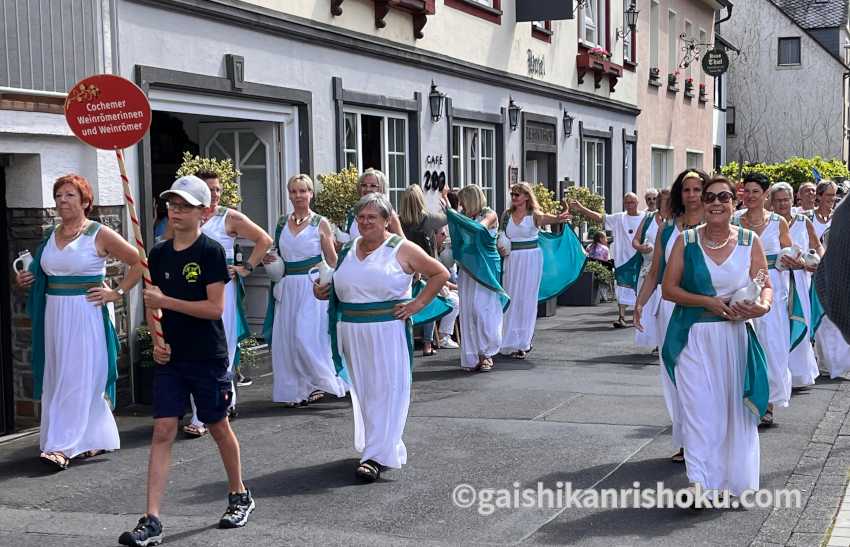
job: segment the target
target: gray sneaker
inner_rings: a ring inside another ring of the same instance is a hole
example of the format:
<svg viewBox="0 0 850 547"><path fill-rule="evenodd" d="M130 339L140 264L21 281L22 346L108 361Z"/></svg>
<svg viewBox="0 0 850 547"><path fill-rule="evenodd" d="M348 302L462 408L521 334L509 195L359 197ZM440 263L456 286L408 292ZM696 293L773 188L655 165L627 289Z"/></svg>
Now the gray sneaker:
<svg viewBox="0 0 850 547"><path fill-rule="evenodd" d="M132 547L147 547L161 544L163 540L162 529L162 523L157 517L145 515L138 522L136 526L133 530L122 533L118 540L120 544Z"/></svg>
<svg viewBox="0 0 850 547"><path fill-rule="evenodd" d="M250 491L247 488L245 493L228 493L228 507L219 522L219 528L225 529L238 528L243 526L247 523L249 515L255 508L255 503Z"/></svg>

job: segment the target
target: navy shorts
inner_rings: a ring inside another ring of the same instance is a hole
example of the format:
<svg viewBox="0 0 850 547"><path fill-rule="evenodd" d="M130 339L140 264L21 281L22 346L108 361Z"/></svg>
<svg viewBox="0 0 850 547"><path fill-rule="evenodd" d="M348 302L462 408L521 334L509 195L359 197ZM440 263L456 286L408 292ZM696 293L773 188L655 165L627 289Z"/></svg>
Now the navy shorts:
<svg viewBox="0 0 850 547"><path fill-rule="evenodd" d="M228 370L228 358L224 358L196 361L178 361L156 366L153 384L153 418L182 417L186 414L189 403L189 394L193 396L197 411L198 420L206 424L214 424L226 417L229 404L233 396L231 374Z"/></svg>

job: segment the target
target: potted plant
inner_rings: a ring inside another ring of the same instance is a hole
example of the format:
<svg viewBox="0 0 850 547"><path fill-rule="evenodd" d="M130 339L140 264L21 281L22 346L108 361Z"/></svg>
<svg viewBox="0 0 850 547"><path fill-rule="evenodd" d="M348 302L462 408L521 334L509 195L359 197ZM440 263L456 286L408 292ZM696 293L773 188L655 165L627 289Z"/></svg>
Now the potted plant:
<svg viewBox="0 0 850 547"><path fill-rule="evenodd" d="M651 67L649 70L649 82L651 85L660 86L661 84L660 68L656 67Z"/></svg>
<svg viewBox="0 0 850 547"><path fill-rule="evenodd" d="M677 71L668 74L667 81L667 86L669 91L676 92L679 90L677 86L679 73L677 69Z"/></svg>
<svg viewBox="0 0 850 547"><path fill-rule="evenodd" d="M152 405L153 380L156 363L153 358L153 338L148 326L143 324L136 329L136 342L139 352L139 360L135 362L134 379L134 401L139 404Z"/></svg>
<svg viewBox="0 0 850 547"><path fill-rule="evenodd" d="M318 188L312 206L314 211L324 216L337 225L344 228L348 214L360 197L357 186L358 174L356 167L350 166L336 173L318 174Z"/></svg>
<svg viewBox="0 0 850 547"><path fill-rule="evenodd" d="M694 97L694 81L692 77L688 77L685 81L684 92L686 97Z"/></svg>
<svg viewBox="0 0 850 547"><path fill-rule="evenodd" d="M554 192L548 189L545 185L539 183L531 186L541 210L543 213L557 215L563 211L563 204L557 201L554 196ZM550 317L555 315L557 310L557 298L552 298L538 303L538 317ZM554 229L560 229L560 226L553 226Z"/></svg>
<svg viewBox="0 0 850 547"><path fill-rule="evenodd" d="M261 356L268 353L268 344L260 342L257 334L252 333L238 343L240 356L238 365L239 369L243 371L256 369L260 360ZM252 375L242 372L247 376Z"/></svg>
<svg viewBox="0 0 850 547"><path fill-rule="evenodd" d="M704 83L700 83L699 86L699 101L704 103L708 101L706 88L706 84Z"/></svg>

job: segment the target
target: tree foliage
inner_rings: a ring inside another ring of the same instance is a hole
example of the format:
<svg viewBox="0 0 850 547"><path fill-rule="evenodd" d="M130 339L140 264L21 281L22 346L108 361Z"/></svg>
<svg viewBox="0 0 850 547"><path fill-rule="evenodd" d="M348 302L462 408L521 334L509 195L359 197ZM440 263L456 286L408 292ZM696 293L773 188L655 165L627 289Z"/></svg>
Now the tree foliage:
<svg viewBox="0 0 850 547"><path fill-rule="evenodd" d="M541 212L547 214L552 214L556 215L562 212L563 208L563 204L554 198L554 193L541 183L532 185L532 190L540 207Z"/></svg>

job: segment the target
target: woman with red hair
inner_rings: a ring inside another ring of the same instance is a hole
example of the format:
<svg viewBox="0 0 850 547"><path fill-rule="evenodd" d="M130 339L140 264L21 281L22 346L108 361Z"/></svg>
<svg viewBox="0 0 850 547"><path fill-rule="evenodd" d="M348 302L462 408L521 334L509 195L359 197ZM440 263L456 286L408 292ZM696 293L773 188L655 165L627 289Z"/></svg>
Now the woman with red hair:
<svg viewBox="0 0 850 547"><path fill-rule="evenodd" d="M86 178L72 174L58 178L54 185L53 193L60 223L49 230L46 238L38 247L28 271L18 272L16 281L19 286L30 290L27 306L32 323L32 361L35 397L41 399L40 458L57 469L66 469L74 456L91 457L120 447L118 431L111 409L115 399L116 364L118 341L113 323L111 303L120 300L141 278L140 258L136 250L115 231L87 218L93 206L92 190ZM127 275L114 290L105 285L106 261L111 257L131 266Z"/></svg>

